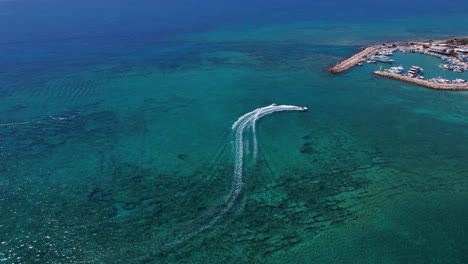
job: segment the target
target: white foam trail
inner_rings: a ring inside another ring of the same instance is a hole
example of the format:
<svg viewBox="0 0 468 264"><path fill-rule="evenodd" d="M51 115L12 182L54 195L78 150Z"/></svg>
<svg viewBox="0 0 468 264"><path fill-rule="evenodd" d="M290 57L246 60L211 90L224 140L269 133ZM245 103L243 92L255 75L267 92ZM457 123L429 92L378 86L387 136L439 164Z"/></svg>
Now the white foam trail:
<svg viewBox="0 0 468 264"><path fill-rule="evenodd" d="M303 111L304 109L298 106L282 105L278 106L274 105L270 105L270 106L259 108L242 116L233 124L232 128L235 134L235 153L234 176L234 181L225 207L222 211L214 220L217 220L229 211L238 199L242 191L243 183L243 167L244 153L243 136L245 129L251 126L253 130L254 148L254 154L258 149L255 131L255 124L260 118L275 112L284 111Z"/></svg>
<svg viewBox="0 0 468 264"><path fill-rule="evenodd" d="M20 125L27 124L31 123L26 121L24 122L18 122L4 123L0 123L0 126L11 126Z"/></svg>
<svg viewBox="0 0 468 264"><path fill-rule="evenodd" d="M235 152L234 178L233 189L231 193L229 201L224 211L229 211L241 192L243 184L243 158L244 154L243 139L243 135L245 128L252 127L253 134L254 148L254 157L255 159L258 152L258 148L256 136L256 131L255 126L257 121L264 116L268 115L275 112L284 111L303 111L304 109L298 106L284 105L270 105L270 106L259 108L251 112L244 115L240 118L233 124L232 129L235 130L235 145L236 149Z"/></svg>
<svg viewBox="0 0 468 264"><path fill-rule="evenodd" d="M75 115L71 115L73 116L48 116L48 118L45 117L32 119L28 121L13 122L5 123L0 123L0 127L5 126L9 127L10 126L16 126L28 124L36 124L43 123L47 122L51 120L58 121L62 121L76 118L77 116Z"/></svg>
<svg viewBox="0 0 468 264"><path fill-rule="evenodd" d="M260 111L256 111L254 118L252 121L253 138L254 148L254 160L256 160L258 155L258 146L256 134L256 121L262 117L271 113L279 111L304 111L304 109L300 107L296 106L284 105L276 106L274 104L263 108L262 107Z"/></svg>
<svg viewBox="0 0 468 264"><path fill-rule="evenodd" d="M252 121L253 140L254 146L254 155L253 153L254 160L256 160L258 155L258 146L256 134L256 128L255 124L257 119L258 119L261 112L262 111L257 111L255 114L254 118ZM263 111L266 111L267 108L273 106L272 104L271 106L269 106L265 107Z"/></svg>
<svg viewBox="0 0 468 264"><path fill-rule="evenodd" d="M55 120L60 120L58 121L73 119L77 116L75 115L67 117L53 116L49 116L50 119Z"/></svg>
<svg viewBox="0 0 468 264"><path fill-rule="evenodd" d="M232 130L234 130L235 144L234 177L232 186L224 207L221 211L206 224L195 231L178 239L173 243L167 245L169 246L179 244L204 231L210 228L222 217L231 210L241 194L243 185L243 171L244 149L244 140L243 136L245 130L252 126L254 147L254 158L256 158L258 151L255 126L257 121L261 118L274 112L287 111L303 111L307 108L289 105L281 105L277 106L273 104L268 106L256 109L240 117L232 126Z"/></svg>

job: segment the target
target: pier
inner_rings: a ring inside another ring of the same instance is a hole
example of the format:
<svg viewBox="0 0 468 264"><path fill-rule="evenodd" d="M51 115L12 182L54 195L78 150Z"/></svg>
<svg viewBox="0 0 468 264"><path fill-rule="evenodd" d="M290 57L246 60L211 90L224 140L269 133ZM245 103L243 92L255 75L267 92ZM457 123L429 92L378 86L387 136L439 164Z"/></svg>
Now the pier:
<svg viewBox="0 0 468 264"><path fill-rule="evenodd" d="M340 73L348 70L356 65L362 61L366 58L373 55L379 50L379 46L370 46L357 53L350 57L344 60L329 68L328 71L332 73Z"/></svg>
<svg viewBox="0 0 468 264"><path fill-rule="evenodd" d="M433 89L440 90L468 90L468 82L466 83L438 83L420 79L410 77L390 72L386 71L374 71L374 74L381 76L398 80L422 86Z"/></svg>

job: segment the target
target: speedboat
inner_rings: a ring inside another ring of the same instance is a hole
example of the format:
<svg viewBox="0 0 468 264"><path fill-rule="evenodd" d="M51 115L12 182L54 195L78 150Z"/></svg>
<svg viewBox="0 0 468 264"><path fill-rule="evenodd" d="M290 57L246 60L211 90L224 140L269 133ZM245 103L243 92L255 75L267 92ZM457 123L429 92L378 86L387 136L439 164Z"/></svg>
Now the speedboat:
<svg viewBox="0 0 468 264"><path fill-rule="evenodd" d="M300 109L303 111L307 111L308 108L304 106L300 106Z"/></svg>

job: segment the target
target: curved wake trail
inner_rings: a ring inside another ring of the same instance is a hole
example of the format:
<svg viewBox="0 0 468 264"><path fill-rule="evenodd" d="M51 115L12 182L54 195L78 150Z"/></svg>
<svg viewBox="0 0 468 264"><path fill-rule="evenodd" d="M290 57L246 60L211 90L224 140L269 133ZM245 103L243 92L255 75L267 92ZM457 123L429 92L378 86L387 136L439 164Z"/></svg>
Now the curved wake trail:
<svg viewBox="0 0 468 264"><path fill-rule="evenodd" d="M232 128L235 132L235 153L234 176L234 180L233 187L229 196L229 202L223 211L224 213L230 210L234 203L238 198L242 190L243 184L243 161L244 155L243 136L244 130L252 127L254 147L254 159L256 159L258 154L258 146L256 134L256 122L261 118L274 112L287 111L305 111L306 108L297 106L287 105L281 105L277 106L273 104L262 108L259 108L242 116L233 124Z"/></svg>
<svg viewBox="0 0 468 264"><path fill-rule="evenodd" d="M243 184L243 165L245 152L244 147L244 133L247 129L252 128L253 136L253 153L254 161L257 157L258 151L258 147L256 135L256 122L261 118L272 113L284 111L307 111L306 107L287 105L277 105L273 104L268 106L256 109L242 116L232 125L232 129L234 132L235 147L234 168L234 176L233 183L225 204L220 212L204 225L198 229L178 239L170 245L177 245L210 228L222 217L230 211L237 201L242 192Z"/></svg>

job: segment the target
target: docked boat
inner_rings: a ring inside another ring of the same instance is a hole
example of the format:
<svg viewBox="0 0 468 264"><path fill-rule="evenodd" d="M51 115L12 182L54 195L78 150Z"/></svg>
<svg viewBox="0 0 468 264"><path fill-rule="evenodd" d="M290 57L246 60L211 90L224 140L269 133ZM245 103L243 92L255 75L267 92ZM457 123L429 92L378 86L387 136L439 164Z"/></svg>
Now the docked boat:
<svg viewBox="0 0 468 264"><path fill-rule="evenodd" d="M397 66L399 67L392 67L388 70L391 72L397 74L401 74L404 70L405 69L401 66Z"/></svg>
<svg viewBox="0 0 468 264"><path fill-rule="evenodd" d="M376 54L383 56L392 56L393 54L393 52L389 50L382 50L380 51Z"/></svg>
<svg viewBox="0 0 468 264"><path fill-rule="evenodd" d="M449 84L453 82L447 79L445 79L439 76L439 77L434 78L429 81L431 81L436 83L445 84Z"/></svg>
<svg viewBox="0 0 468 264"><path fill-rule="evenodd" d="M378 62L390 63L394 61L394 60L389 58L389 57L382 55L374 55L371 59Z"/></svg>
<svg viewBox="0 0 468 264"><path fill-rule="evenodd" d="M407 76L414 78L418 77L419 76L420 76L423 71L423 68L418 66L412 66L408 72L407 71Z"/></svg>

